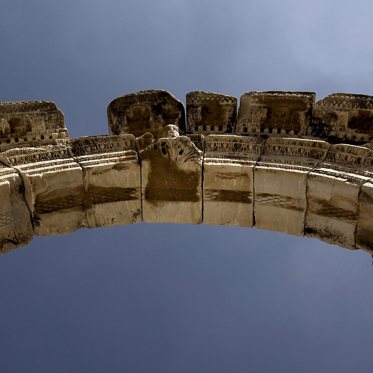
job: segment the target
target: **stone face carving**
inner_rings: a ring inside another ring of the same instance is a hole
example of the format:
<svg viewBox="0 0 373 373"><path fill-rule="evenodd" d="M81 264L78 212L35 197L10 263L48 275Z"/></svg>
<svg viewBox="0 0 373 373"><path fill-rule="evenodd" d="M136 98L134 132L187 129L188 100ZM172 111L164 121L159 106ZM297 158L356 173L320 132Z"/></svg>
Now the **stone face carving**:
<svg viewBox="0 0 373 373"><path fill-rule="evenodd" d="M161 222L198 224L202 222L202 153L192 142L188 137L182 136L173 138L162 138L152 144L140 153L142 168L142 196L143 220L147 222Z"/></svg>
<svg viewBox="0 0 373 373"><path fill-rule="evenodd" d="M223 135L210 135L206 137L204 163L204 181L203 185L204 201L204 214L203 219L204 223L215 225L236 225L248 227L253 226L253 193L254 167L258 158L264 150L264 140L258 137L247 137Z"/></svg>
<svg viewBox="0 0 373 373"><path fill-rule="evenodd" d="M237 98L215 93L197 91L188 93L186 97L187 107L187 133L217 134L233 133L236 121L237 113Z"/></svg>
<svg viewBox="0 0 373 373"><path fill-rule="evenodd" d="M373 136L373 97L364 95L355 95L351 94L335 93L318 102L315 106L314 118L312 128L309 129L309 134L313 136L323 138L333 142L337 142L346 141L350 143L363 144L372 140Z"/></svg>
<svg viewBox="0 0 373 373"><path fill-rule="evenodd" d="M50 144L56 144L56 139L64 139L68 137L66 128L64 124L64 117L62 112L58 109L54 103L41 101L30 101L28 102L18 102L0 103L0 150L4 150L16 147L35 146Z"/></svg>
<svg viewBox="0 0 373 373"><path fill-rule="evenodd" d="M373 145L371 133L372 96L333 94L315 104L314 93L282 92L251 92L242 96L238 122L235 127L236 101L234 97L194 91L187 96L188 126L186 130L183 105L166 91L144 91L118 98L109 105L108 112L111 135L68 138L62 114L52 102L0 103L0 253L29 243L33 235L64 234L83 227L102 227L140 222L156 222L250 226L303 236L314 237L330 243L353 249L362 249L373 255Z"/></svg>
<svg viewBox="0 0 373 373"><path fill-rule="evenodd" d="M171 124L179 127L181 131L185 131L185 114L183 104L166 91L158 90L150 90L126 95L118 98L114 100L109 104L108 109L109 129L111 134L117 135L122 134L132 134L139 137L148 132L156 136L157 132L163 127Z"/></svg>
<svg viewBox="0 0 373 373"><path fill-rule="evenodd" d="M83 225L91 228L140 222L141 215L140 165L136 148L136 143L134 135L121 135L119 136L99 136L83 137L72 140L72 149L75 159L83 171L85 219Z"/></svg>
<svg viewBox="0 0 373 373"><path fill-rule="evenodd" d="M302 139L270 137L266 143L264 152L255 167L255 215L256 227L264 229L273 230L300 236L304 236L304 230L305 214L307 206L306 192L307 178L310 171L325 158L329 147L328 143L322 141Z"/></svg>
<svg viewBox="0 0 373 373"><path fill-rule="evenodd" d="M312 111L315 100L315 94L308 92L270 92L250 92L241 96L236 129L236 133L242 135L248 134L251 135L294 135L299 136L306 135L307 129L310 124L312 116Z"/></svg>

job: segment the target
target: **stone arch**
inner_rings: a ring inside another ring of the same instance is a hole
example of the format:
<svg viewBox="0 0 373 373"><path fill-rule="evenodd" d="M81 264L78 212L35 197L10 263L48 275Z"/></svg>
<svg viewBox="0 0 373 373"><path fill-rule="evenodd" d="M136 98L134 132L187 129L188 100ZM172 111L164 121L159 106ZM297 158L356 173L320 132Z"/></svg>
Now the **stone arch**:
<svg viewBox="0 0 373 373"><path fill-rule="evenodd" d="M34 235L52 235L65 234L81 228L107 227L141 222L228 225L266 229L299 236L312 237L350 249L364 249L373 255L373 152L370 144L332 143L326 138L285 133L286 118L282 118L280 127L270 133L249 133L251 116L242 119L245 129L239 125L227 126L233 118L223 111L228 110L231 116L236 101L221 95L193 91L193 110L198 109L198 105L220 105L222 128L231 133L206 133L210 123L202 117L209 110L200 110L198 126L193 123L181 132L176 123L164 123L150 133L124 133L101 136L59 139L47 144L26 144L0 149L0 243L3 251L26 245ZM311 124L317 122L316 113L310 119L310 93L305 94L307 116L301 114L301 93L293 93L290 98L291 106L283 111L292 120L303 117L297 128L304 133L312 133ZM157 91L155 95L142 92L139 96L146 97L146 107L155 107L161 96L162 103L177 121L184 116L184 112L178 114L179 103L174 97ZM259 105L277 105L277 93L269 92L270 100L264 100L261 93ZM135 94L131 94L130 100L113 101L137 106L141 104ZM256 101L258 94L249 93L243 103ZM115 117L109 107L109 126L116 126ZM120 115L127 110L127 106L116 108ZM246 115L252 109L249 105L241 111ZM287 98L281 96L278 102L284 106ZM328 117L322 107L323 120ZM149 102L149 96L156 102Z"/></svg>

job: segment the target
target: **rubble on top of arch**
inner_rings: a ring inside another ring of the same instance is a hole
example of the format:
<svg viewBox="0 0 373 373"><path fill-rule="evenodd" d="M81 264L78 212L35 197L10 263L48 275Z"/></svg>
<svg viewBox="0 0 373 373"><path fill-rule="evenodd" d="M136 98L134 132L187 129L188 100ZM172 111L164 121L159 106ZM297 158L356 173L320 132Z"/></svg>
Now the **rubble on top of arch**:
<svg viewBox="0 0 373 373"><path fill-rule="evenodd" d="M314 92L292 92L284 91L248 92L242 95L238 106L236 97L211 92L195 91L188 93L186 97L186 111L182 102L165 90L149 90L128 94L114 99L107 108L109 128L109 133L113 135L132 134L136 137L140 137L146 133L150 133L157 139L163 137L172 137L177 131L194 139L202 145L201 136L222 134L229 135L272 137L287 137L324 140L332 144L344 143L344 144L372 146L373 134L373 96L344 93L334 93L317 102ZM0 102L0 151L14 148L56 144L64 140L68 140L68 133L65 126L63 114L53 102L43 101Z"/></svg>
<svg viewBox="0 0 373 373"><path fill-rule="evenodd" d="M53 102L45 101L26 101L22 102L8 102L0 103L0 152L12 148L57 144L59 140L68 139L68 133L64 121L64 115Z"/></svg>

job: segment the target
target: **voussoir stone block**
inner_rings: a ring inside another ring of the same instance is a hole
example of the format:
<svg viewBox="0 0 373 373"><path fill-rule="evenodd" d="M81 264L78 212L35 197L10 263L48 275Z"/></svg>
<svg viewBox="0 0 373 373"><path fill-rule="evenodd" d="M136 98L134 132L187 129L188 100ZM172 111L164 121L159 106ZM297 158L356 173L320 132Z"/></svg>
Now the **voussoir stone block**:
<svg viewBox="0 0 373 373"><path fill-rule="evenodd" d="M307 197L308 205L306 217L306 235L312 237L316 237L324 241L352 249L356 249L356 237L357 219L359 200L359 195L362 184L366 183L370 178L365 174L364 167L364 160L369 156L371 152L368 148L350 145L338 144L331 146L325 160L308 175L307 182Z"/></svg>
<svg viewBox="0 0 373 373"><path fill-rule="evenodd" d="M188 93L186 97L187 111L187 133L218 134L230 133L234 132L234 128L236 123L237 113L237 98L221 94L208 92L195 91Z"/></svg>
<svg viewBox="0 0 373 373"><path fill-rule="evenodd" d="M80 166L72 157L70 148L65 144L27 148L18 148L9 150L0 154L0 160L4 163L17 169L21 173L25 188L25 197L28 207L31 212L35 235L55 235L68 233L80 228L84 217L84 203L83 174Z"/></svg>
<svg viewBox="0 0 373 373"><path fill-rule="evenodd" d="M359 197L359 210L357 222L356 241L356 247L367 251L373 255L373 180L370 181L362 185Z"/></svg>
<svg viewBox="0 0 373 373"><path fill-rule="evenodd" d="M31 221L31 216L24 198L23 192L24 192L23 182L20 175L15 169L1 165L0 166L0 253L3 253L17 247L23 246L31 242L33 234L33 229Z"/></svg>
<svg viewBox="0 0 373 373"><path fill-rule="evenodd" d="M203 198L204 208L203 221L205 224L218 225L236 225L245 227L249 227L253 226L253 191L254 169L255 164L264 149L264 140L258 137L245 137L230 135L208 135L205 140L205 144L203 190Z"/></svg>
<svg viewBox="0 0 373 373"><path fill-rule="evenodd" d="M97 136L83 137L72 140L72 149L75 159L83 169L84 184L85 226L90 228L135 223L141 221L141 183L140 164L137 153L135 137L130 135Z"/></svg>
<svg viewBox="0 0 373 373"><path fill-rule="evenodd" d="M236 133L242 135L248 134L251 135L267 135L271 136L278 135L298 135L296 136L306 135L308 126L309 126L312 118L312 111L315 100L315 93L309 92L281 92L270 91L266 92L249 92L241 96L236 129Z"/></svg>
<svg viewBox="0 0 373 373"><path fill-rule="evenodd" d="M202 151L197 148L188 137L184 136L170 138L162 138L147 147L144 151L140 152L142 180L142 194L143 220L147 222L158 222L198 224L202 222L202 161L203 155Z"/></svg>
<svg viewBox="0 0 373 373"><path fill-rule="evenodd" d="M107 110L108 114L109 126L110 134L116 135L125 134L132 134L137 138L148 132L156 136L160 129L165 126L172 124L180 128L180 131L185 132L185 112L183 104L167 91L159 90L148 90L122 96L112 101L109 105Z"/></svg>
<svg viewBox="0 0 373 373"><path fill-rule="evenodd" d="M254 188L255 194L254 208L255 226L258 228L276 231L300 236L304 236L305 215L307 205L306 194L306 182L308 173L319 163L325 158L329 147L328 143L322 141L303 139L270 137L266 143L264 152L257 163L254 176L255 182Z"/></svg>

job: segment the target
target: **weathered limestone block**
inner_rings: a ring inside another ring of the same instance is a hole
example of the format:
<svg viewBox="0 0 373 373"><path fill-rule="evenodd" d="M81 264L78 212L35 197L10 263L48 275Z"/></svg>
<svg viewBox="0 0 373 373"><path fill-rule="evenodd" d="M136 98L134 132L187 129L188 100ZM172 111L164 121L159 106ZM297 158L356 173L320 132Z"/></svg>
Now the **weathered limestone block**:
<svg viewBox="0 0 373 373"><path fill-rule="evenodd" d="M203 154L191 141L188 137L184 136L172 138L162 138L150 145L140 153L141 163L143 220L147 222L155 222L159 223L164 222L173 223L198 224L202 222L202 158Z"/></svg>
<svg viewBox="0 0 373 373"><path fill-rule="evenodd" d="M363 175L369 177L369 181L362 185L359 195L359 201L357 221L356 240L356 247L367 251L373 256L373 150L372 144L366 144L365 147L368 147L371 151L365 159L363 163Z"/></svg>
<svg viewBox="0 0 373 373"><path fill-rule="evenodd" d="M247 227L253 226L253 191L254 167L257 160L264 149L264 140L258 137L246 137L230 135L208 135L205 141L204 171L203 188L204 213L203 220L204 224L219 225L235 225Z"/></svg>
<svg viewBox="0 0 373 373"><path fill-rule="evenodd" d="M326 139L332 142L336 142L347 141L356 144L363 144L373 139L373 96L341 93L333 93L315 104L314 119L308 133L313 136Z"/></svg>
<svg viewBox="0 0 373 373"><path fill-rule="evenodd" d="M182 132L185 131L185 113L183 104L167 91L159 90L148 90L122 96L112 101L108 107L108 117L110 134L118 135L123 134L132 134L139 137L148 132L156 136L158 131L163 127L171 124L179 127Z"/></svg>
<svg viewBox="0 0 373 373"><path fill-rule="evenodd" d="M12 168L0 165L0 254L15 248L25 245L32 241L33 231L30 212L25 201L23 193L23 182L18 172Z"/></svg>
<svg viewBox="0 0 373 373"><path fill-rule="evenodd" d="M96 136L84 137L72 140L72 149L75 159L83 169L84 183L85 225L90 228L135 223L141 221L141 185L140 164L137 153L135 137L131 135Z"/></svg>
<svg viewBox="0 0 373 373"><path fill-rule="evenodd" d="M372 180L362 185L359 197L359 204L357 224L356 239L356 247L367 251L373 255L373 182Z"/></svg>
<svg viewBox="0 0 373 373"><path fill-rule="evenodd" d="M267 140L264 153L260 158L255 168L255 183L254 187L255 195L254 210L255 222L256 228L271 230L300 236L304 236L305 214L307 205L306 196L306 184L307 174L320 162L325 158L329 147L328 143L322 141L302 139L272 137Z"/></svg>
<svg viewBox="0 0 373 373"><path fill-rule="evenodd" d="M235 133L243 135L247 134L252 135L295 135L299 136L306 135L312 116L312 111L315 100L315 93L307 92L252 92L246 93L241 97L237 123Z"/></svg>
<svg viewBox="0 0 373 373"><path fill-rule="evenodd" d="M371 151L367 148L350 145L338 144L331 147L325 160L307 176L307 199L308 205L306 217L306 235L312 237L316 237L324 241L352 249L356 248L355 239L358 209L358 201L361 185L370 180L364 173L364 159L369 156Z"/></svg>
<svg viewBox="0 0 373 373"><path fill-rule="evenodd" d="M37 146L49 144L56 144L56 140L67 138L67 130L64 124L64 118L63 114L56 106L53 102L37 101L30 101L26 102L10 102L0 103L0 151L12 148L28 146Z"/></svg>
<svg viewBox="0 0 373 373"><path fill-rule="evenodd" d="M34 148L18 148L9 150L0 154L0 160L7 165L12 166L20 172L25 186L25 198L32 216L35 235L55 235L68 233L80 228L84 217L84 207L83 196L84 194L82 169L71 156L71 151L67 145L61 144L53 146L51 145Z"/></svg>
<svg viewBox="0 0 373 373"><path fill-rule="evenodd" d="M206 92L197 91L188 93L186 97L187 109L187 132L190 133L216 134L233 133L237 116L237 98L221 94Z"/></svg>

